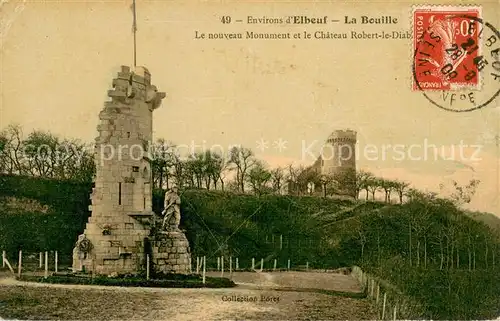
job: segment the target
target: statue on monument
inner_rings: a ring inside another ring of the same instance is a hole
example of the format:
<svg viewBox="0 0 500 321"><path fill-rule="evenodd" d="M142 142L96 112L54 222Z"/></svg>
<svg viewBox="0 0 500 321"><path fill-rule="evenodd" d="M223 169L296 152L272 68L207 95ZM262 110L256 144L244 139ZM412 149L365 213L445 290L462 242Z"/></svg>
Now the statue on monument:
<svg viewBox="0 0 500 321"><path fill-rule="evenodd" d="M181 218L180 212L180 208L181 200L178 194L178 190L176 186L174 186L165 193L164 208L161 215L164 215L162 227L162 231L179 231L180 218Z"/></svg>

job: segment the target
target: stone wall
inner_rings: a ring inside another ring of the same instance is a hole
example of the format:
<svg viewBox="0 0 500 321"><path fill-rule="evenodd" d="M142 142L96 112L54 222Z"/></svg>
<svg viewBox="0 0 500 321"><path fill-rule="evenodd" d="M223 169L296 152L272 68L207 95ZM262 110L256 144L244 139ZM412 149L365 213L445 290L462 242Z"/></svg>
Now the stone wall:
<svg viewBox="0 0 500 321"><path fill-rule="evenodd" d="M146 68L140 67L133 71L124 65L113 81L113 89L107 92L112 101L107 101L99 115L100 122L97 128L99 134L95 141L96 174L91 198L92 202L91 209L92 213L83 233L92 244L91 251L83 255L85 259L81 260L82 254L75 250L73 270L78 271L84 266L86 271L93 271L104 274L138 272L144 264L144 241L150 234L150 228L147 223L155 215L152 211L152 174L147 152L152 136L152 113L158 106L165 93L158 93L155 86L151 85L151 77Z"/></svg>
<svg viewBox="0 0 500 321"><path fill-rule="evenodd" d="M192 272L190 248L188 240L183 232L164 232L162 237L157 238L152 245L152 260L156 271L167 273L176 273L189 274Z"/></svg>

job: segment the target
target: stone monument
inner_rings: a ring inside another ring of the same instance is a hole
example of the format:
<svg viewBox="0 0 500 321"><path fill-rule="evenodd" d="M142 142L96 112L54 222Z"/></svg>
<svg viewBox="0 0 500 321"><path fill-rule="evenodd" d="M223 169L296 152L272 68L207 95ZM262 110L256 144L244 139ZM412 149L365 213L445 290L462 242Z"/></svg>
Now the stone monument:
<svg viewBox="0 0 500 321"><path fill-rule="evenodd" d="M164 216L161 229L167 231L179 231L180 217L180 204L181 200L178 194L178 190L176 186L173 186L170 190L165 193L164 204L164 209L162 213Z"/></svg>
<svg viewBox="0 0 500 321"><path fill-rule="evenodd" d="M153 248L153 255L156 259L157 269L161 271L176 273L183 273L188 269L190 269L191 263L189 243L184 233L179 228L181 216L180 209L181 199L178 193L178 188L175 186L165 193L164 209L162 212L163 218L161 220L156 220L156 224L161 227L155 234L155 241L156 247Z"/></svg>
<svg viewBox="0 0 500 321"><path fill-rule="evenodd" d="M189 244L183 232L179 230L165 230L154 233L157 217L152 210L152 177L148 146L152 139L152 114L160 105L166 93L158 92L156 87L151 84L151 75L145 67L137 67L132 70L128 67L122 65L121 70L113 81L113 89L107 92L111 100L106 102L99 115L100 122L97 128L99 135L96 139L95 150L96 173L91 196L92 204L90 208L92 213L84 231L79 237L73 252L73 271L93 271L100 274L127 273L135 273L145 269L147 255L149 255L151 266L161 272L191 273L191 262ZM174 217L180 218L180 210L173 206L175 213Z"/></svg>

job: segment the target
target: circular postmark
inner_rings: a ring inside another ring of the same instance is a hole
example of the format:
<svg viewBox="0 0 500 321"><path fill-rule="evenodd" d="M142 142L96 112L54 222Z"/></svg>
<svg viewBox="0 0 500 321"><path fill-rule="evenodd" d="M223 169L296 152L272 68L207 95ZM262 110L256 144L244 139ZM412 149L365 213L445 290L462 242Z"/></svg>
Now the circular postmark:
<svg viewBox="0 0 500 321"><path fill-rule="evenodd" d="M456 112L466 112L476 110L488 105L500 95L500 33L494 26L475 15L469 13L447 12L438 13L426 12L427 16L415 14L415 27L421 27L414 32L414 44L415 48L412 65L413 83L413 90L420 91L426 99L434 105L447 111Z"/></svg>

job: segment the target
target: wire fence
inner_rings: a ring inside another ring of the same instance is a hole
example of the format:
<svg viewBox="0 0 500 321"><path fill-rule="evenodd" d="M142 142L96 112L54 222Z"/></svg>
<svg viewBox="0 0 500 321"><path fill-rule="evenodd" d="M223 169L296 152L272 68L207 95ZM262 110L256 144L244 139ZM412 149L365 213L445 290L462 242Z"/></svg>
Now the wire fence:
<svg viewBox="0 0 500 321"><path fill-rule="evenodd" d="M419 303L403 294L402 292L392 285L381 279L364 272L359 266L353 266L351 274L361 285L363 290L368 298L374 302L378 312L378 319L383 320L390 320L413 319L418 318L424 312L422 307Z"/></svg>
<svg viewBox="0 0 500 321"><path fill-rule="evenodd" d="M373 300L378 312L378 320L393 320L414 318L421 314L423 310L420 304L409 298L396 288L385 281L364 272L358 265L351 268L351 276L359 282L363 291L368 299ZM221 273L221 277L229 277L235 272L254 271L258 272L297 271L319 271L309 265L309 262L296 262L291 259L285 261L276 259L256 258L242 262L238 257L217 257L207 260L206 256L199 256L192 260L192 272L202 276L203 284L206 280L206 273L217 271ZM24 273L43 276L47 277L54 273L72 271L72 260L70 255L61 255L56 251L49 251L34 253L24 253L21 249L16 256L7 255L6 251L2 251L2 268L19 277ZM148 281L150 276L150 258L148 254L146 268L146 273ZM324 270L325 273L333 270Z"/></svg>

